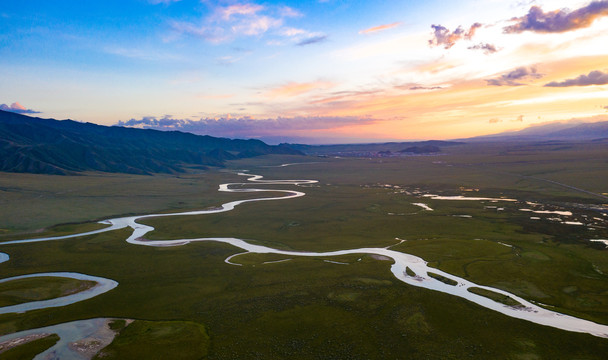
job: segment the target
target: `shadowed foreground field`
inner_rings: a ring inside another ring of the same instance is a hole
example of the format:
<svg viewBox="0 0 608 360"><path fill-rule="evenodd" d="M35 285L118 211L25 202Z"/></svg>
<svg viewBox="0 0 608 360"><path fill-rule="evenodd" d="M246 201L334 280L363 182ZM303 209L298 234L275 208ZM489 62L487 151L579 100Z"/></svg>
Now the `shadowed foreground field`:
<svg viewBox="0 0 608 360"><path fill-rule="evenodd" d="M147 236L153 240L217 236L236 237L278 248L313 251L392 246L396 250L422 257L432 266L483 285L498 287L557 311L608 325L608 259L604 244L589 239L608 239L607 189L608 168L605 145L499 144L451 146L447 155L390 158L348 159L270 157L230 163L231 169L248 169L269 179L317 179L320 183L308 187L271 186L307 192L305 198L244 204L230 212L203 216L145 219L157 230ZM200 334L200 351L192 351L191 358L230 359L294 358L299 359L431 359L494 358L527 359L564 358L603 359L608 350L608 339L567 332L511 318L450 295L409 286L396 280L389 271L391 262L365 255L353 255L330 258L285 258L277 255L245 254L231 259L242 266L227 265L223 259L240 251L224 243L199 243L167 248L150 248L126 244L127 230L122 230L85 237L51 242L0 246L12 258L0 266L3 278L35 272L72 271L118 280L119 286L106 294L66 307L0 315L0 335L80 319L103 317L145 320L135 327L122 329L107 354L125 354L143 344L128 340L145 332L147 326L169 339L156 354L178 354L186 344L176 339L183 333ZM129 213L168 212L205 208L256 195L216 192L219 182L242 182L245 178L226 171L212 171L180 177L101 175L66 177L2 174L1 240L80 232L102 225L89 223L64 225L27 233L57 223L74 223ZM518 202L432 200L425 194L512 198ZM569 216L520 210L572 212ZM298 161L303 164L283 167L271 166ZM424 203L434 210L424 210L412 203ZM11 215L10 209L21 208L22 216Z"/></svg>

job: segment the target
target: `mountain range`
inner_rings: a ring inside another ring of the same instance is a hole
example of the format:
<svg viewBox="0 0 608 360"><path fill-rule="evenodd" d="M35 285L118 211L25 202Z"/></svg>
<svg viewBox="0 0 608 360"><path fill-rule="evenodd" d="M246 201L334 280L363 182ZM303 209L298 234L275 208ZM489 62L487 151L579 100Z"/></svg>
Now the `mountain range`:
<svg viewBox="0 0 608 360"><path fill-rule="evenodd" d="M192 169L204 169L208 167L222 167L225 161L268 154L315 155L357 155L382 152L436 153L440 147L463 144L458 141L435 141L329 145L283 144L273 146L255 139L245 140L221 138L175 131L163 131L99 125L68 120L43 119L0 110L0 171L66 175L87 171L97 171L115 173L149 174L158 173L179 173ZM569 121L536 125L520 130L460 140L467 142L496 141L608 141L608 121L586 123Z"/></svg>
<svg viewBox="0 0 608 360"><path fill-rule="evenodd" d="M358 144L313 145L297 144L281 144L300 151L308 155L365 156L382 152L397 153L434 153L440 151L440 147L454 146L463 144L463 142L434 140L429 140L425 141L403 142L368 143Z"/></svg>
<svg viewBox="0 0 608 360"><path fill-rule="evenodd" d="M41 119L0 110L0 171L65 175L88 171L97 171L115 173L150 174L157 173L179 173L191 168L203 169L209 166L220 167L228 160L271 154L303 154L285 145L271 146L259 140L246 140L219 138L175 131L168 132L155 130L105 126L68 120Z"/></svg>
<svg viewBox="0 0 608 360"><path fill-rule="evenodd" d="M534 141L538 140L542 141L551 140L576 141L584 141L608 139L608 121L590 122L572 122L553 122L545 124L534 125L518 131L513 131L464 139L461 140L469 142L474 141Z"/></svg>

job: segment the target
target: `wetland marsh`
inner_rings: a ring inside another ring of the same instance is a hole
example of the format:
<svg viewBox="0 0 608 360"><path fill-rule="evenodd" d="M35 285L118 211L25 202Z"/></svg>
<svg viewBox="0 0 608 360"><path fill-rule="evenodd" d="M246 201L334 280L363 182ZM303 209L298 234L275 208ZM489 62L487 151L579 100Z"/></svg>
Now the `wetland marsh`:
<svg viewBox="0 0 608 360"><path fill-rule="evenodd" d="M598 360L607 348L606 339L549 328L502 315L456 297L403 284L391 274L392 261L380 261L357 248L374 248L387 257L409 255L427 261L433 272L458 282L467 282L527 304L603 324L608 324L606 282L608 267L603 244L588 240L607 238L602 200L555 185L537 187L537 181L497 175L491 165L462 166L480 155L461 153L441 157L441 165L430 158L394 159L337 159L284 167L269 167L287 162L285 157L260 159L248 165L254 172L264 174L266 179L318 179L320 183L302 183L299 189L307 195L279 202L265 201L240 205L227 213L209 209L205 215L148 217L139 222L156 229L146 235L145 242L124 229L55 241L1 245L11 259L1 265L8 276L31 271L77 271L115 279L121 285L106 294L62 308L46 309L0 317L2 333L100 316L155 321L193 321L205 326L209 341L208 358L263 358L289 356L300 358L379 358L407 353L409 358L471 358L536 356L543 358L565 353ZM126 238L149 245L166 238L181 244L193 239L226 237L228 228L229 236L246 240L238 245L250 252L234 257L241 250L216 242L192 242L185 246L145 247L124 243ZM235 200L234 194L199 192L207 208ZM538 204L534 211L565 212L561 214L538 214L539 220L530 219L523 209L526 201ZM425 194L486 198L473 201L451 201L431 198ZM239 199L261 197L244 191L258 186L233 185ZM64 228L52 229L28 237L48 237L67 235ZM238 182L238 176L228 171L213 174L227 182ZM71 233L91 231L91 225L71 225ZM522 167L500 158L502 171ZM292 183L280 183L269 187L291 192ZM596 193L603 190L583 182L575 184ZM191 175L192 182L205 181L205 174ZM562 224L569 221L583 221L585 227ZM563 169L550 176L563 181ZM562 154L557 168L562 168L568 153ZM412 279L429 270L419 267ZM496 197L517 200L497 203ZM440 166L444 177L433 177ZM538 171L532 162L526 171ZM436 279L431 283L452 287ZM241 266L225 264L227 258ZM425 211L420 202L434 210ZM277 191L268 197L282 197ZM233 168L244 167L236 161ZM548 219L559 216L560 222ZM603 171L601 166L589 170Z"/></svg>

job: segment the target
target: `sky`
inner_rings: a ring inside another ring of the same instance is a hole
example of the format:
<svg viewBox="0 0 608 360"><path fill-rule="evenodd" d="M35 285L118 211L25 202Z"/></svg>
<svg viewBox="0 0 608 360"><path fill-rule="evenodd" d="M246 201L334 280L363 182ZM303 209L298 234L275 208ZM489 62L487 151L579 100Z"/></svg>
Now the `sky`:
<svg viewBox="0 0 608 360"><path fill-rule="evenodd" d="M305 1L110 0L98 1L60 0L3 1L0 12L0 109L41 117L85 121L99 124L186 131L233 138L258 138L268 142L337 143L461 138L520 129L539 123L577 119L584 121L608 120L608 0L595 1L491 0L439 1L430 0L386 1L311 0Z"/></svg>

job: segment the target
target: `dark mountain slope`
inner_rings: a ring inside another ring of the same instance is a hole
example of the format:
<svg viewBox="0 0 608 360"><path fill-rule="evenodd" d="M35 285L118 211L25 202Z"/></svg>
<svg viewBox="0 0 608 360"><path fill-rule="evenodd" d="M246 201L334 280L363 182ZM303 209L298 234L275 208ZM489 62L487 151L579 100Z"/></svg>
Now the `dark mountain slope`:
<svg viewBox="0 0 608 360"><path fill-rule="evenodd" d="M545 124L535 125L521 130L488 135L465 139L467 141L543 141L555 140L574 141L584 141L608 138L608 121L601 121L590 123L580 123L557 122Z"/></svg>
<svg viewBox="0 0 608 360"><path fill-rule="evenodd" d="M286 146L270 146L258 140L235 140L177 132L169 132L105 126L68 120L40 119L4 111L0 111L0 171L57 174L65 174L84 171L97 171L142 174L183 172L188 166L222 166L225 160L268 154L302 154Z"/></svg>
<svg viewBox="0 0 608 360"><path fill-rule="evenodd" d="M603 121L605 122L587 123L581 124L568 129L564 129L552 132L549 135L556 138L569 139L573 138L578 139L597 139L608 138L608 121Z"/></svg>

